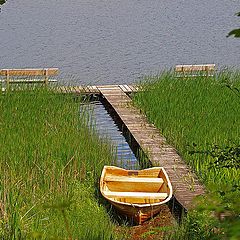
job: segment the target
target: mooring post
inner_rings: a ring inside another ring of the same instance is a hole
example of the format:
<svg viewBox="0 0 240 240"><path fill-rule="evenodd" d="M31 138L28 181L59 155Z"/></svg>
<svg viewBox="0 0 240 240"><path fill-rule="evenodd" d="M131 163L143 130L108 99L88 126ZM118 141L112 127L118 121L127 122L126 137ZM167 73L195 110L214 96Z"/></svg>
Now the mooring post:
<svg viewBox="0 0 240 240"><path fill-rule="evenodd" d="M48 83L48 69L44 69L44 73L45 79L44 77L44 82L47 87Z"/></svg>
<svg viewBox="0 0 240 240"><path fill-rule="evenodd" d="M6 73L6 90L9 90L10 84L10 80L9 71L7 68Z"/></svg>

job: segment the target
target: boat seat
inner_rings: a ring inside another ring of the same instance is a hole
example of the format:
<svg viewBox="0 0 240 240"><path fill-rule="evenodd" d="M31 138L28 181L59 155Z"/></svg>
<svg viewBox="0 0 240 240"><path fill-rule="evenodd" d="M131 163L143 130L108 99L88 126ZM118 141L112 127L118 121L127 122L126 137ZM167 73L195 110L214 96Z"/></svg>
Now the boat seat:
<svg viewBox="0 0 240 240"><path fill-rule="evenodd" d="M107 182L118 182L135 183L158 183L163 184L163 182L164 182L162 178L158 178L144 177L135 177L123 176L119 176L113 175L115 176L106 176L104 180Z"/></svg>
<svg viewBox="0 0 240 240"><path fill-rule="evenodd" d="M118 192L104 191L104 195L107 197L112 198L136 198L153 199L165 199L169 196L168 195L167 193L159 193L141 192Z"/></svg>

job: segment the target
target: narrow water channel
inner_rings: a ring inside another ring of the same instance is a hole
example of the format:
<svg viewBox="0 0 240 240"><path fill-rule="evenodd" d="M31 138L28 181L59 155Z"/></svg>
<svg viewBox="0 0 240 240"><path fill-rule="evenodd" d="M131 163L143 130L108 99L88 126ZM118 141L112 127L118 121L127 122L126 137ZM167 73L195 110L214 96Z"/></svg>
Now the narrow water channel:
<svg viewBox="0 0 240 240"><path fill-rule="evenodd" d="M119 128L117 124L112 118L107 110L104 106L98 99L94 101L86 102L80 106L80 112L88 110L87 111L89 114L87 114L89 127L94 127L96 131L97 131L101 138L109 140L113 147L115 156L117 160L116 164L120 167L127 169L140 169L139 163L135 155L131 149L124 136L122 132Z"/></svg>

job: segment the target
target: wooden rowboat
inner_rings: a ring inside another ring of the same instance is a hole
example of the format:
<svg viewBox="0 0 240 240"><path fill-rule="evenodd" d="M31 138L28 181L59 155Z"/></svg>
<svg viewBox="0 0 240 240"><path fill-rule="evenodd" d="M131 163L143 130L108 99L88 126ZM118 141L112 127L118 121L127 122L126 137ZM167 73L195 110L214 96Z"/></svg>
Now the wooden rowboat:
<svg viewBox="0 0 240 240"><path fill-rule="evenodd" d="M120 168L112 166L104 166L101 177L100 182L100 190L103 196L114 206L122 213L127 216L134 219L135 223L142 224L146 220L152 217L160 211L161 205L167 202L171 199L172 195L172 187L168 177L163 167L155 167L142 170L127 170Z"/></svg>

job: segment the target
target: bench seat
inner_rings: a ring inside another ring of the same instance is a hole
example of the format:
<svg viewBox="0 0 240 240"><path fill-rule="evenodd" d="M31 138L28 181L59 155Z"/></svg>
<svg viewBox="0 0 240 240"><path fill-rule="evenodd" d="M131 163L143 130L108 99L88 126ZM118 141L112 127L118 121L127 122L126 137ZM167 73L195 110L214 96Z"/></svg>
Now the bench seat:
<svg viewBox="0 0 240 240"><path fill-rule="evenodd" d="M168 194L166 193L161 193L143 192L118 192L104 191L104 195L107 197L112 198L135 198L152 199L160 199L162 200L167 198L168 196Z"/></svg>
<svg viewBox="0 0 240 240"><path fill-rule="evenodd" d="M106 176L104 180L107 182L118 182L135 183L158 183L163 184L163 182L164 182L162 178L158 178L144 177L137 177L121 176L117 176L113 175L115 176Z"/></svg>

